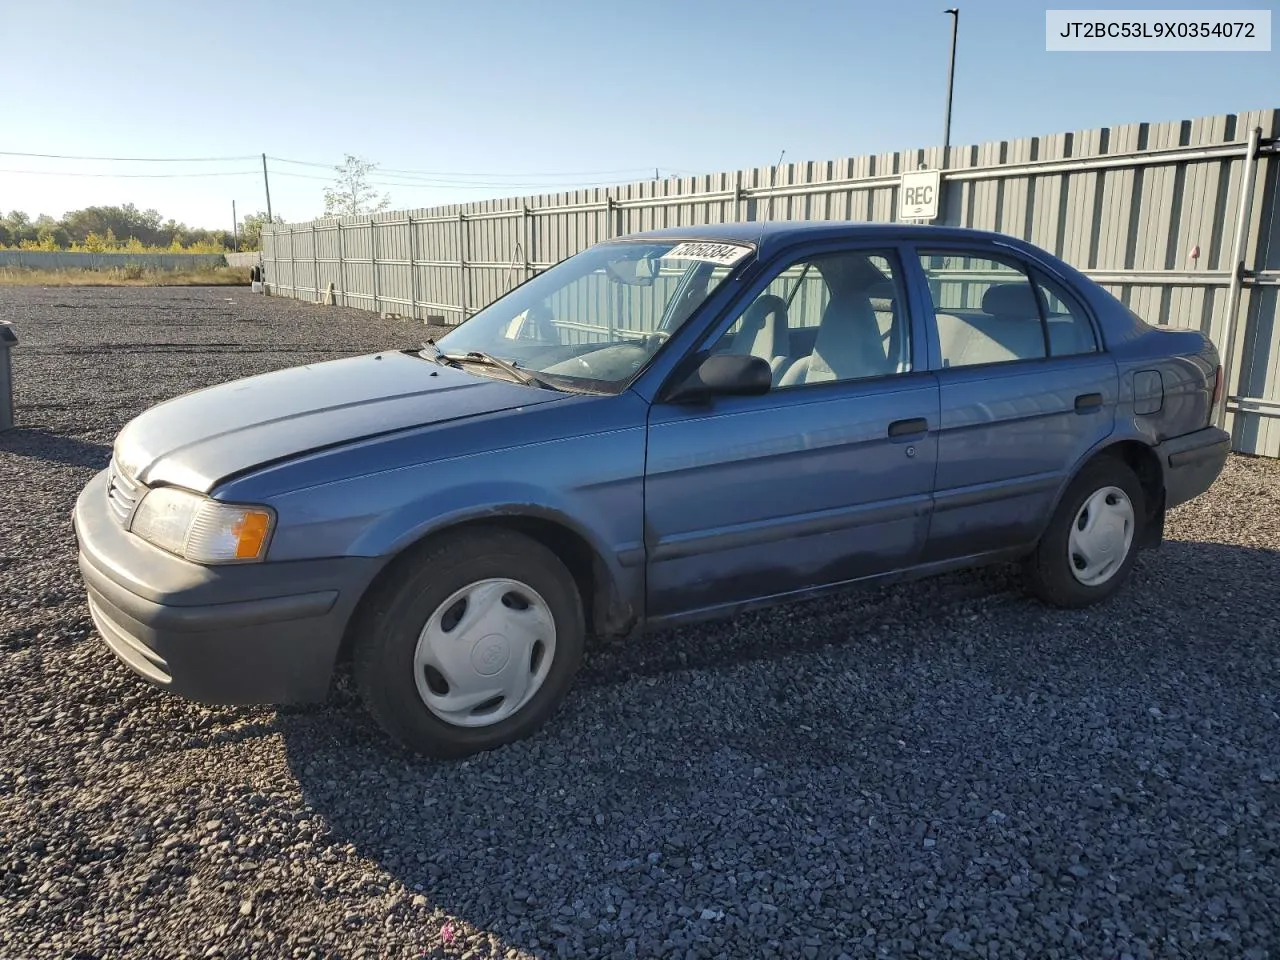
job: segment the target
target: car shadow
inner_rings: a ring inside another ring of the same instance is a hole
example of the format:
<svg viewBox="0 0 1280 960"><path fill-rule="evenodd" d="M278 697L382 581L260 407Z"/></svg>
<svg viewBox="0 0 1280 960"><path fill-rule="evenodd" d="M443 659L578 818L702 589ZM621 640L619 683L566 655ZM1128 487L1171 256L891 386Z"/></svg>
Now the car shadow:
<svg viewBox="0 0 1280 960"><path fill-rule="evenodd" d="M808 890L822 873L813 856L834 857L854 872L862 855L893 863L898 882L940 868L959 889L971 883L971 857L948 852L925 870L920 838L951 814L938 797L1000 793L1003 808L1035 794L1042 765L1057 764L1060 783L1089 785L1099 776L1088 754L1061 753L1051 716L1026 739L1036 695L1069 713L1080 702L1103 703L1114 728L1127 731L1150 721L1145 690L1155 657L1231 671L1221 652L1235 645L1270 643L1228 617L1230 583L1275 583L1276 551L1174 540L1140 559L1132 580L1116 597L1089 611L1051 610L1021 595L1014 570L1003 566L852 593L592 649L566 706L533 738L460 763L417 759L391 745L362 710L344 677L324 707L280 711L277 720L288 762L308 805L324 816L335 842L350 845L423 900L419 909L537 955L666 955L674 943L712 951L741 949L713 946L723 911L741 915L732 935L781 956L802 949L807 934L842 946L830 929L807 928ZM817 670L853 672L862 694L853 706L812 685L801 695L791 676ZM1189 624L1152 644L1138 640L1144 610L1176 610ZM949 824L958 851L993 842L986 809L972 822ZM921 689L980 719L950 725L934 717ZM778 857L776 844L792 849L816 830L821 851ZM693 872L739 872L736 884L708 886ZM906 715L924 728L917 744L901 731ZM958 768L943 760L949 750L979 758ZM1213 691L1188 690L1216 717ZM895 911L894 902L867 888L877 910ZM454 955L437 941L423 944L425 956ZM1116 816L1138 822L1147 815L1139 804ZM1223 600L1205 603L1220 574ZM1003 767L994 785L982 759ZM1092 803L1070 790L1060 803ZM903 758L913 749L932 755L916 763ZM1249 603L1280 603L1279 584L1272 595ZM936 685L903 680L914 671Z"/></svg>
<svg viewBox="0 0 1280 960"><path fill-rule="evenodd" d="M79 439L58 434L42 428L17 427L0 432L0 451L70 466L103 469L108 465L112 451L109 445Z"/></svg>

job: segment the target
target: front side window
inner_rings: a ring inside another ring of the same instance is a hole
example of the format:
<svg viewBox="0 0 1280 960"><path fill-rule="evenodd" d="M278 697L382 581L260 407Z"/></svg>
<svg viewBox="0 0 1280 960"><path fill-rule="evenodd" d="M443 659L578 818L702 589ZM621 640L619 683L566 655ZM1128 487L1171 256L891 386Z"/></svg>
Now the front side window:
<svg viewBox="0 0 1280 960"><path fill-rule="evenodd" d="M986 256L925 251L919 255L933 304L943 368L1029 360L1096 352L1097 347L1088 318L1060 286L1036 273L1033 277L1020 264Z"/></svg>
<svg viewBox="0 0 1280 960"><path fill-rule="evenodd" d="M755 355L770 362L776 388L877 377L910 370L909 322L895 258L892 254L869 251L848 251L803 258L784 267L736 318L716 342L712 352Z"/></svg>
<svg viewBox="0 0 1280 960"><path fill-rule="evenodd" d="M464 359L472 352L490 356L515 366L553 387L610 393L620 391L726 278L746 262L754 248L738 243L673 241L649 242L620 241L597 245L547 270L480 312L438 341L437 346L447 355ZM476 372L501 369L476 365Z"/></svg>

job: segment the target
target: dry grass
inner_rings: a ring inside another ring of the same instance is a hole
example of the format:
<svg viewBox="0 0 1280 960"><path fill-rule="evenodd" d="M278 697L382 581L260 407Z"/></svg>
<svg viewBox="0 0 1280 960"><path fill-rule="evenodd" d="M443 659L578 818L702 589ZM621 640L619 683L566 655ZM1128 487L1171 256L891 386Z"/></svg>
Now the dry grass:
<svg viewBox="0 0 1280 960"><path fill-rule="evenodd" d="M165 270L143 267L138 264L99 270L79 269L47 270L10 266L0 267L0 285L55 287L68 286L249 286L249 268L220 267L192 270Z"/></svg>

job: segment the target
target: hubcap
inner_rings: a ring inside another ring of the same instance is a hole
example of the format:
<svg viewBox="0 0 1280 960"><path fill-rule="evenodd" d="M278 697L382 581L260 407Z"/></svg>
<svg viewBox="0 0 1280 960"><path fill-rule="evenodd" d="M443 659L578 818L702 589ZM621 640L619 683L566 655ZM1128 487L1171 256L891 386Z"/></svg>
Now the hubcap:
<svg viewBox="0 0 1280 960"><path fill-rule="evenodd" d="M1081 506L1072 525L1068 540L1068 559L1071 571L1078 582L1087 586L1098 586L1108 581L1124 563L1132 543L1134 527L1134 512L1132 504L1125 492L1118 487L1108 486L1093 493Z"/></svg>
<svg viewBox="0 0 1280 960"><path fill-rule="evenodd" d="M556 634L554 620L544 599L528 585L512 579L499 578L478 581L455 592L430 615L419 637L414 654L415 681L421 699L434 715L450 724L463 727L482 727L497 723L516 713L535 695L545 681L554 658Z"/></svg>

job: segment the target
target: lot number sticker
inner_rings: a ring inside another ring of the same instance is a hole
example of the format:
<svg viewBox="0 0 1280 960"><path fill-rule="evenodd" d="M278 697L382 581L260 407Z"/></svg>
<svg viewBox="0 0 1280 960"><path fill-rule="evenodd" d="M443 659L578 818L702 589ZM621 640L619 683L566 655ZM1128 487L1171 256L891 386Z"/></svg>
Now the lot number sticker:
<svg viewBox="0 0 1280 960"><path fill-rule="evenodd" d="M750 253L751 248L735 244L712 242L683 242L661 257L666 261L678 259L709 262L724 265L735 264Z"/></svg>

